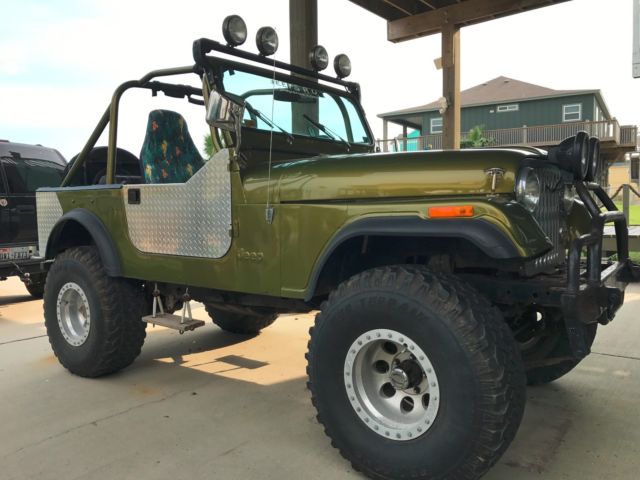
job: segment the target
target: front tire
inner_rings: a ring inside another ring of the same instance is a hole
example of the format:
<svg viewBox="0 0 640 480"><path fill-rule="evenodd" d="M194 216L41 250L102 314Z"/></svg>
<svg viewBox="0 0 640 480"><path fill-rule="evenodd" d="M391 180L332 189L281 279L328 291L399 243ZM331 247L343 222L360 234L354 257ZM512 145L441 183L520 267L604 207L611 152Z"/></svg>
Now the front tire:
<svg viewBox="0 0 640 480"><path fill-rule="evenodd" d="M44 306L45 324L51 346L60 363L72 373L85 377L97 377L115 372L131 364L138 355L144 342L146 325L141 319L144 309L144 294L141 285L125 279L109 277L104 270L97 250L93 247L79 247L67 250L57 256L47 276L44 294Z"/></svg>
<svg viewBox="0 0 640 480"><path fill-rule="evenodd" d="M454 479L478 479L497 461L514 438L523 414L525 401L525 376L519 352L509 329L498 310L476 291L452 276L433 273L425 269L394 266L365 271L340 285L323 306L311 331L308 354L309 387L319 420L333 444L355 468L374 478Z"/></svg>

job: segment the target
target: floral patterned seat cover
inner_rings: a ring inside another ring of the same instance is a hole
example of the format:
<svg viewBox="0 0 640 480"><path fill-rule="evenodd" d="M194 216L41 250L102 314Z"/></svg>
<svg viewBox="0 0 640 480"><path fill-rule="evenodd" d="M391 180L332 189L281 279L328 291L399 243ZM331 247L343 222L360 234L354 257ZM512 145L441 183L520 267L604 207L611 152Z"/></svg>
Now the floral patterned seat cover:
<svg viewBox="0 0 640 480"><path fill-rule="evenodd" d="M155 110L150 112L146 133L140 156L143 168L146 183L183 183L187 181L204 165L204 161L197 149L188 131L187 125L183 117L179 113L168 110Z"/></svg>

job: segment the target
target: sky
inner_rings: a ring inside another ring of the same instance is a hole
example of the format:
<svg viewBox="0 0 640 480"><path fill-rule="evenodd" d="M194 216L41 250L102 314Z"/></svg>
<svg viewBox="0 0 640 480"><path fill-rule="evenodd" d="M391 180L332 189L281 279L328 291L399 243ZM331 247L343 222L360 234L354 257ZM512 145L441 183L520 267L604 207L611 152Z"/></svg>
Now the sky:
<svg viewBox="0 0 640 480"><path fill-rule="evenodd" d="M3 22L0 32L0 138L55 147L68 159L80 151L109 102L114 89L124 81L141 77L150 70L192 64L191 42L202 36L222 41L221 24L226 15L239 14L246 20L250 38L242 48L256 51L252 40L259 26L272 25L281 37L276 59L289 60L288 0L184 0L178 4L164 0L0 0ZM623 124L640 124L640 79L632 79L632 0L574 0L461 29L461 88L465 89L502 75L555 89L600 89L612 115ZM441 96L442 73L435 68L433 60L441 55L439 34L396 44L386 41L386 21L345 0L319 0L319 43L326 47L331 57L339 53L348 53L353 65L350 80L361 83L363 105L376 138L382 137L382 123L377 114L428 103ZM146 124L148 98L137 92L124 97L119 137L126 148L138 153ZM194 121L187 118L193 138L201 138L206 129L203 111L193 106ZM189 83L198 84L195 74Z"/></svg>

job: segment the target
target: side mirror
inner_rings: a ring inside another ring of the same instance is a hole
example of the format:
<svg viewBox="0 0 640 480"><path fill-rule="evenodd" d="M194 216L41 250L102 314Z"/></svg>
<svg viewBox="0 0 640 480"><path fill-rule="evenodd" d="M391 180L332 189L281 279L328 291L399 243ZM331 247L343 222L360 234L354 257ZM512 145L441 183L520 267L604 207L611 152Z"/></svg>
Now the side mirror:
<svg viewBox="0 0 640 480"><path fill-rule="evenodd" d="M244 113L244 105L236 102L220 94L219 92L212 90L209 97L206 115L206 120L209 125L215 128L236 133L238 132Z"/></svg>

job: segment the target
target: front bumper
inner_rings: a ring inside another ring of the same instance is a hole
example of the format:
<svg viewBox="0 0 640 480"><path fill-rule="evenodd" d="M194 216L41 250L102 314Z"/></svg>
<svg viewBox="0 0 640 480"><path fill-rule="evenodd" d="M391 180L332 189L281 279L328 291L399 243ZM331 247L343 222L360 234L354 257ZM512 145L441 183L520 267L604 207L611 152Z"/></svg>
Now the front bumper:
<svg viewBox="0 0 640 480"><path fill-rule="evenodd" d="M625 218L601 187L594 183L576 182L575 188L591 217L591 230L572 241L569 249L566 269L554 274L542 274L529 278L495 277L489 278L485 275L469 274L463 276L495 304L518 307L536 306L542 308L558 308L562 311L573 355L581 359L591 351L584 333L584 324L600 323L607 325L624 302L624 293L628 283L640 281L640 267L629 260L628 230ZM615 223L618 262L602 263L602 247L604 227L608 223ZM601 212L590 193L595 195L607 210ZM585 265L582 253L586 250L587 254Z"/></svg>
<svg viewBox="0 0 640 480"><path fill-rule="evenodd" d="M629 260L629 248L628 229L625 216L615 205L599 184L576 182L574 186L591 217L591 232L582 235L573 241L568 252L567 285L566 292L561 295L561 303L568 335L574 355L579 359L589 354L589 346L586 341L581 324L598 322L605 325L610 322L624 302L624 293L628 282L640 281L640 268ZM615 223L616 245L618 261L603 268L602 261L602 249L604 226L608 223ZM585 248L587 253L586 271L582 270L581 256ZM608 211L601 211L592 197L591 191Z"/></svg>

